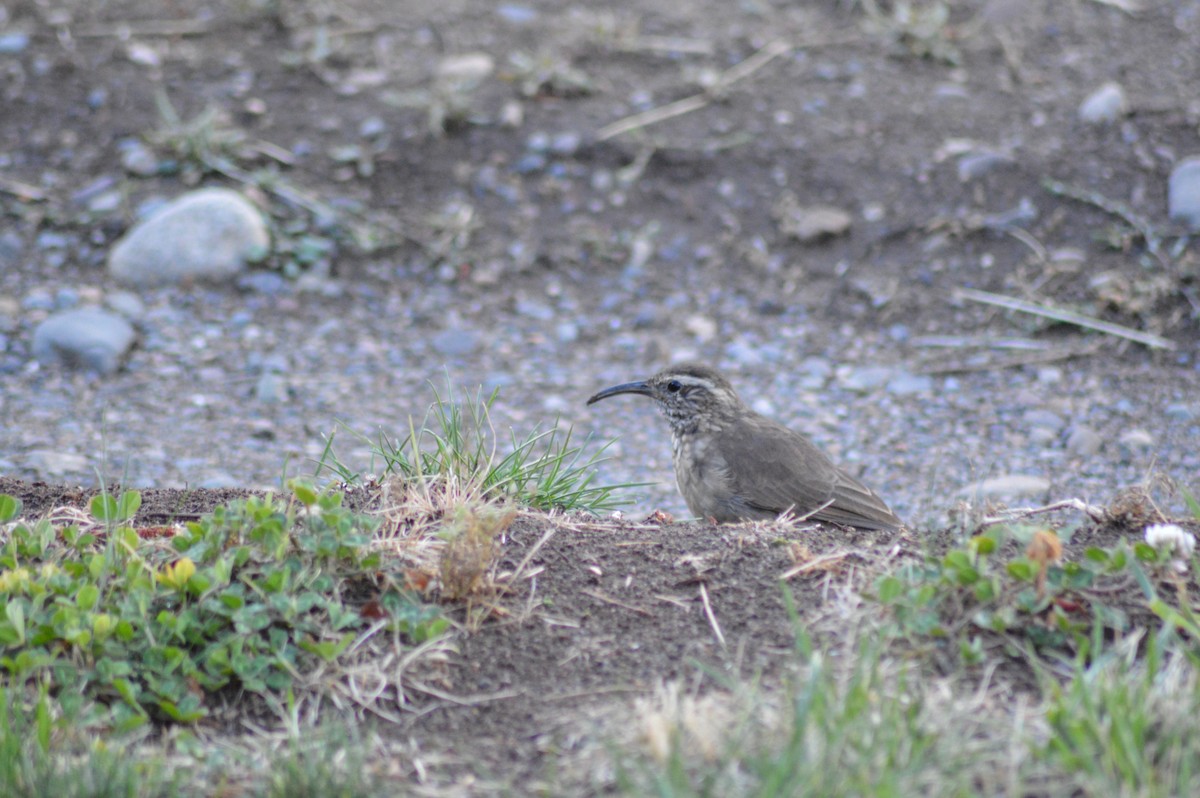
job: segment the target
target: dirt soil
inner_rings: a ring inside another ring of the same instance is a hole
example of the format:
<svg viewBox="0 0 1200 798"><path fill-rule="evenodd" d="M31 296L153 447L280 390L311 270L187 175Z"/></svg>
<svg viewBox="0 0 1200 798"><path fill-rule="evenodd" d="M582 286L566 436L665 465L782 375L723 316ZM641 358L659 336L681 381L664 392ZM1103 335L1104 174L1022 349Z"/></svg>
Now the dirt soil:
<svg viewBox="0 0 1200 798"><path fill-rule="evenodd" d="M668 434L648 406L615 400L585 409L589 394L687 356L720 364L754 407L804 431L881 493L918 531L897 539L810 530L801 541L814 554L858 550L831 572L788 580L807 623L829 614L829 580L854 579L853 556L878 562L946 545L946 518L968 484L988 476L1033 475L1045 483L1030 496L993 498L1032 504L1073 496L1100 503L1158 474L1200 493L1200 252L1167 217L1167 177L1176 162L1200 151L1200 4L1191 0L1139 4L1082 0L965 0L928 28L871 16L859 1L625 3L612 10L545 0L486 6L470 2L0 2L0 31L29 34L0 52L0 491L22 495L31 514L86 501L100 477L143 489L142 523L165 524L279 480L282 468L309 473L339 420L359 434L404 433L430 402L429 381L502 388L493 419L501 431L559 417L582 435L622 436L601 472L605 481L651 481L626 518L686 513L671 481ZM461 771L511 784L539 774L547 751L582 739L579 727L562 727L555 706L591 707L708 665L739 675L772 672L794 644L778 581L797 551L769 534L694 524L612 522L564 526L530 560L541 571L499 620L466 637L443 685L449 700L425 699L410 732ZM149 202L177 196L196 184L240 187L270 214L278 242L312 236L332 247L306 280L274 280L278 257L235 286L137 287L139 342L120 373L104 378L40 367L31 353L32 332L52 311L108 301L121 291L103 268L108 251ZM161 148L153 175L131 174L121 154L162 127L161 91L186 120L210 108L252 144L238 166L275 169L287 184L390 240L376 250L353 245L338 227L270 189L204 171ZM963 288L1054 306L1171 341L1159 347L970 300ZM1128 107L1110 124L1082 123L1079 104L1109 80L1124 86ZM467 91L447 95L437 76L484 52L491 65ZM503 550L511 567L544 535L547 522L522 518ZM612 123L698 95L689 111L606 137ZM347 462L369 471L368 449L345 436ZM259 389L265 373L279 373L281 397ZM1099 542L1140 529L1090 530ZM1160 491L1163 507L1178 515L1179 495ZM719 644L700 587L726 640ZM804 226L831 228L808 241Z"/></svg>
<svg viewBox="0 0 1200 798"><path fill-rule="evenodd" d="M395 743L400 753L386 765L369 766L427 789L483 794L569 784L586 793L615 780L600 754L617 744L641 750L647 732L634 702L675 681L697 695L742 679L768 689L786 679L797 660L798 629L818 646L839 650L848 636L846 607L832 597L869 589L880 572L942 554L960 541L952 531L917 536L907 531L886 534L815 525L731 525L609 522L523 513L503 535L494 573L512 588L442 605L456 623L455 644L448 658L421 665L407 682L406 709L399 724L382 724L368 711L361 721ZM147 489L133 526L158 536L161 525L180 522L247 494L243 491ZM954 670L969 683L982 683L1004 706L1039 689L1039 679L1026 662L1004 659L964 672L948 652L945 667L931 666L942 677ZM21 498L28 518L72 507L85 510L95 491L0 478L0 492ZM1141 525L1127 523L1089 524L1075 531L1064 550L1065 560L1078 560L1089 546L1112 546L1127 536L1140 537ZM195 730L205 736L238 735L249 716L261 727L270 725L270 715L234 699ZM1128 581L1103 591L1106 610L1126 612L1132 630L1156 624L1138 586ZM365 511L377 506L377 492L351 491L347 503ZM1184 524L1200 534L1200 521ZM1193 574L1187 589L1200 589Z"/></svg>

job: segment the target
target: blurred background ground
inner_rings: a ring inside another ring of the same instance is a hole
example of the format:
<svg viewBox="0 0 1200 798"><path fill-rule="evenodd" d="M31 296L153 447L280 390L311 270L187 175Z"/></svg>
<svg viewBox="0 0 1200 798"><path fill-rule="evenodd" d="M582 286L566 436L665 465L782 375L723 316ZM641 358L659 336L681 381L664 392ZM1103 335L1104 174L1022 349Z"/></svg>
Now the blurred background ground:
<svg viewBox="0 0 1200 798"><path fill-rule="evenodd" d="M582 435L619 436L601 478L653 482L630 511L687 514L672 482L667 431L647 403L582 404L599 387L644 376L675 358L699 358L722 366L753 407L804 431L886 497L910 522L938 523L966 485L1001 477L995 499L1032 504L1072 495L1099 502L1158 473L1194 486L1200 460L1197 247L1168 216L1168 175L1186 156L1200 154L1200 2L1002 1L952 3L629 3L603 10L560 2L242 2L238 3L10 2L0 4L0 360L0 472L25 479L167 487L259 487L310 469L339 421L357 433L402 435L434 398L429 383L500 388L494 423L523 432L559 417ZM238 188L269 213L275 245L264 263L225 285L119 286L105 268L110 247L146 212L201 184ZM33 331L56 312L106 303L132 317L140 339L120 371L105 378L39 364L32 352ZM1051 306L1170 340L1173 350L986 304L963 288ZM339 432L341 458L367 470L367 446ZM664 108L687 111L659 120L633 115Z"/></svg>

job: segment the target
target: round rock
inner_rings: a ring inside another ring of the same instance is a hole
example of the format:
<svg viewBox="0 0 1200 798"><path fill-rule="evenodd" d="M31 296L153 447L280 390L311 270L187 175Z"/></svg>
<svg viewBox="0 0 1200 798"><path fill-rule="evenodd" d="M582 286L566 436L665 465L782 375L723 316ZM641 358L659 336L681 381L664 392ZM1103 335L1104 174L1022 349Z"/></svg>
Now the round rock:
<svg viewBox="0 0 1200 798"><path fill-rule="evenodd" d="M1180 162L1173 170L1169 179L1168 202L1169 215L1173 219L1181 221L1193 230L1200 230L1200 156L1192 156Z"/></svg>
<svg viewBox="0 0 1200 798"><path fill-rule="evenodd" d="M135 334L132 325L120 315L96 308L83 308L53 314L35 329L32 346L33 352L40 363L49 366L59 365L90 370L105 375L115 372L134 342Z"/></svg>
<svg viewBox="0 0 1200 798"><path fill-rule="evenodd" d="M252 203L234 191L220 188L210 188L189 193L169 203L133 228L111 251L108 264L110 272L117 280L130 285L158 285L191 281L228 279L240 273L251 259L262 254L270 244L270 237L262 216Z"/></svg>

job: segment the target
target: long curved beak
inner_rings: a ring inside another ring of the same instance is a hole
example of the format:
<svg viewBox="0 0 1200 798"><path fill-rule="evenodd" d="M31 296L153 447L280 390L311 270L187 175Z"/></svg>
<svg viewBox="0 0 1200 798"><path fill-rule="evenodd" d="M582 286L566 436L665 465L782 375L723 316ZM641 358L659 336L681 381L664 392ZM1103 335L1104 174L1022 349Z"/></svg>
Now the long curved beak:
<svg viewBox="0 0 1200 798"><path fill-rule="evenodd" d="M630 393L648 396L652 396L652 390L646 381L637 381L618 385L607 388L600 391L587 400L586 404L589 405L606 398L620 394Z"/></svg>

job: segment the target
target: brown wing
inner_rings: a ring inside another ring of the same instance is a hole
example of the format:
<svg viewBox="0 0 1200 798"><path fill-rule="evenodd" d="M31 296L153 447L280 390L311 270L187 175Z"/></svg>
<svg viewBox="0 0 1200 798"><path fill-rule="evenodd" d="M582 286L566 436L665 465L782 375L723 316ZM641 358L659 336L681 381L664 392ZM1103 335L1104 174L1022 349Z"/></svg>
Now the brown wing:
<svg viewBox="0 0 1200 798"><path fill-rule="evenodd" d="M812 512L812 518L866 529L894 529L902 523L879 497L855 478L838 467L807 438L765 418L751 417L742 419L721 431L718 444L732 477L734 493L755 509L777 514L791 508L798 516Z"/></svg>

